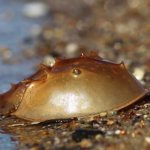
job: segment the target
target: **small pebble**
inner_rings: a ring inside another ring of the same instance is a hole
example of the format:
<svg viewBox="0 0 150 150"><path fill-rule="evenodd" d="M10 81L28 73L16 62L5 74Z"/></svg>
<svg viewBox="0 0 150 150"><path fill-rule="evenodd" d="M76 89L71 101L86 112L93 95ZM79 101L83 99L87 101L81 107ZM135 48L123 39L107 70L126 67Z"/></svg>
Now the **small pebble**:
<svg viewBox="0 0 150 150"><path fill-rule="evenodd" d="M73 57L77 52L79 47L78 46L76 43L69 43L66 47L66 55L69 57Z"/></svg>
<svg viewBox="0 0 150 150"><path fill-rule="evenodd" d="M57 137L55 137L54 140L55 145L61 144L60 143L60 139Z"/></svg>
<svg viewBox="0 0 150 150"><path fill-rule="evenodd" d="M80 144L81 148L88 148L92 147L92 142L91 141L87 139L83 139L80 143L79 146Z"/></svg>
<svg viewBox="0 0 150 150"><path fill-rule="evenodd" d="M138 80L142 80L144 76L145 72L144 74L144 69L142 68L135 68L133 74L136 78Z"/></svg>
<svg viewBox="0 0 150 150"><path fill-rule="evenodd" d="M115 133L117 135L121 134L121 130L116 130Z"/></svg>
<svg viewBox="0 0 150 150"><path fill-rule="evenodd" d="M98 141L103 137L99 134L95 136L95 139Z"/></svg>
<svg viewBox="0 0 150 150"><path fill-rule="evenodd" d="M20 124L15 124L9 125L9 127L13 127L22 126L26 125L23 123L18 123Z"/></svg>
<svg viewBox="0 0 150 150"><path fill-rule="evenodd" d="M114 132L112 131L108 131L107 130L106 135L110 136L114 134Z"/></svg>
<svg viewBox="0 0 150 150"><path fill-rule="evenodd" d="M117 114L117 111L115 111L111 110L113 111L108 111L107 114L109 116L113 116Z"/></svg>
<svg viewBox="0 0 150 150"><path fill-rule="evenodd" d="M148 118L148 115L144 115L143 117L144 119Z"/></svg>
<svg viewBox="0 0 150 150"><path fill-rule="evenodd" d="M26 4L23 9L23 14L27 17L32 18L36 18L46 16L48 13L49 9L47 5L41 2L31 2L27 4Z"/></svg>
<svg viewBox="0 0 150 150"><path fill-rule="evenodd" d="M150 144L150 137L145 137L145 141Z"/></svg>
<svg viewBox="0 0 150 150"><path fill-rule="evenodd" d="M107 116L107 112L101 112L100 115L100 117L106 117Z"/></svg>
<svg viewBox="0 0 150 150"><path fill-rule="evenodd" d="M114 120L108 120L107 123L107 125L113 125L115 123Z"/></svg>
<svg viewBox="0 0 150 150"><path fill-rule="evenodd" d="M146 108L150 107L150 103L146 103L145 105L144 103L144 108Z"/></svg>
<svg viewBox="0 0 150 150"><path fill-rule="evenodd" d="M52 67L53 65L54 67L55 61L54 57L50 56L45 56L43 62L44 65Z"/></svg>
<svg viewBox="0 0 150 150"><path fill-rule="evenodd" d="M135 115L140 117L141 116L143 115L139 113L136 113Z"/></svg>

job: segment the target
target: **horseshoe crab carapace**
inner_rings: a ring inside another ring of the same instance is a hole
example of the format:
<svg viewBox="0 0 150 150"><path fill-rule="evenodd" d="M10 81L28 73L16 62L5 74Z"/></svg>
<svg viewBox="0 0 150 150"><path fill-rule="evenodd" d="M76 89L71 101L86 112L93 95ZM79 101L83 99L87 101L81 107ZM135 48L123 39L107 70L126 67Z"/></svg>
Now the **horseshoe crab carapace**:
<svg viewBox="0 0 150 150"><path fill-rule="evenodd" d="M0 95L0 114L9 114L17 116L17 117L31 121L43 122L43 121L55 119L64 119L94 114L110 110L118 110L123 108L135 102L145 96L148 92L125 68L124 63L116 64L102 59L97 57L85 56L75 58L58 60L53 67L44 66L39 69L35 74L15 85L7 92Z"/></svg>

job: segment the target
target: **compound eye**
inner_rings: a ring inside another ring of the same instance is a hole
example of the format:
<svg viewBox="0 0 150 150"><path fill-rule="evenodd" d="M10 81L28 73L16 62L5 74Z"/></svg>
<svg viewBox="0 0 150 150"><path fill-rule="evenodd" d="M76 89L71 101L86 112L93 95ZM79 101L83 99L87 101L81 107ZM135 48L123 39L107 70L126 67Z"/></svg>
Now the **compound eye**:
<svg viewBox="0 0 150 150"><path fill-rule="evenodd" d="M72 72L75 77L79 76L81 74L81 70L77 68L73 68Z"/></svg>

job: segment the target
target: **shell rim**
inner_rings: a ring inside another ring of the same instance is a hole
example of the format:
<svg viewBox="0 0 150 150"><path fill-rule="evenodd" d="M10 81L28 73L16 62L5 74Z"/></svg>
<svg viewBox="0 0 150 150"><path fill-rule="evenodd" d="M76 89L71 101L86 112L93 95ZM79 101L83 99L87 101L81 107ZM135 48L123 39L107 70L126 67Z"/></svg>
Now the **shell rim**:
<svg viewBox="0 0 150 150"><path fill-rule="evenodd" d="M118 106L117 107L113 109L105 110L103 111L90 114L89 114L78 116L75 115L74 117L68 117L60 118L45 120L41 121L43 120L38 120L38 121L33 119L25 118L27 117L21 118L19 118L30 122L32 122L40 123L43 122L53 120L61 120L75 118L82 118L86 117L90 116L89 117L93 115L97 115L103 112L116 111L118 111L127 107L132 104L133 104L138 101L145 97L146 95L147 97L149 93L150 95L150 92L146 89L144 89L144 92L132 100L128 100L128 102L123 103ZM11 115L18 117L16 115L12 113Z"/></svg>

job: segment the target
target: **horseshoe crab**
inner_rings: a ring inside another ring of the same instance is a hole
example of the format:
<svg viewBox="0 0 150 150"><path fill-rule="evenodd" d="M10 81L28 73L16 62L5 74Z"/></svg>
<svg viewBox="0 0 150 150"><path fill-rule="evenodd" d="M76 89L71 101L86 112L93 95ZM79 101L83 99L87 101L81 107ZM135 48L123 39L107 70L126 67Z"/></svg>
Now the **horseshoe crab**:
<svg viewBox="0 0 150 150"><path fill-rule="evenodd" d="M75 58L66 59L58 60L53 67L43 66L33 75L17 84L12 86L12 88L7 92L0 95L0 114L10 114L26 120L42 122L47 120L58 119L64 119L94 114L110 110L118 110L123 108L135 102L145 96L148 92L126 69L124 63L116 64L112 62L106 61L99 57L87 56L82 55L82 56Z"/></svg>

